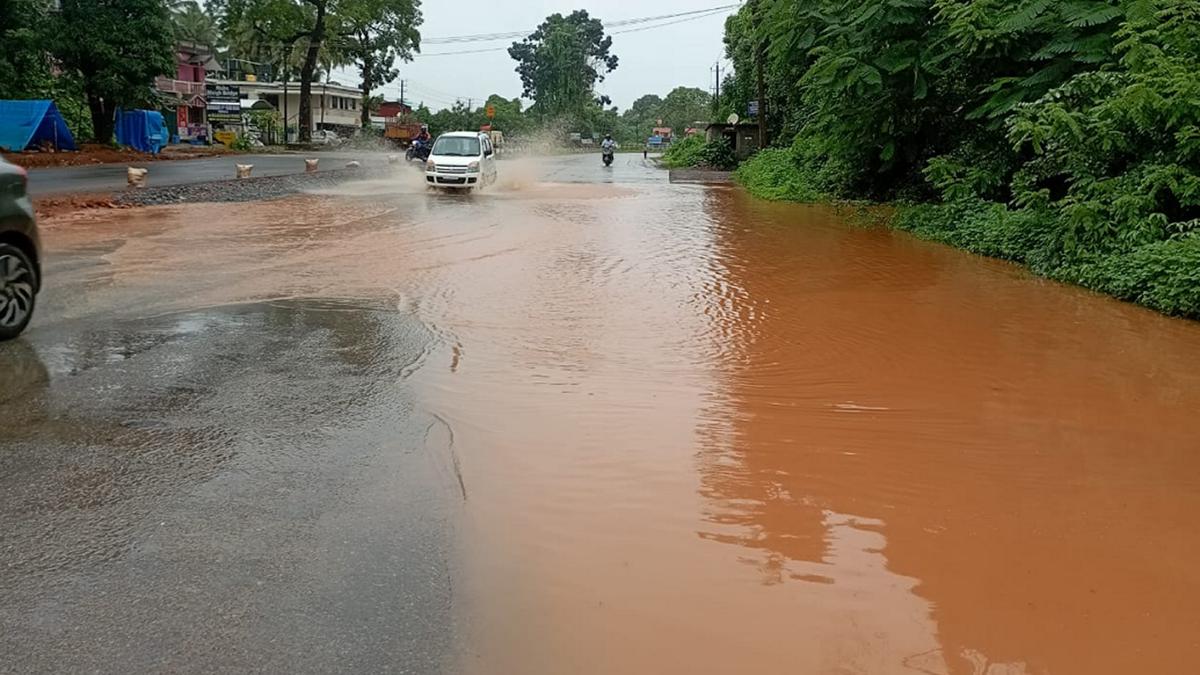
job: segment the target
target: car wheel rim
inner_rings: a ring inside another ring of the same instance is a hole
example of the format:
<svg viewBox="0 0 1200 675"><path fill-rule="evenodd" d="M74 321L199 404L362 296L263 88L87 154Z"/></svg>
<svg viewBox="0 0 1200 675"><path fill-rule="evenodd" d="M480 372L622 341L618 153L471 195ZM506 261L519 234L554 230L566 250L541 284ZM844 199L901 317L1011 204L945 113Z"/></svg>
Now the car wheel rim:
<svg viewBox="0 0 1200 675"><path fill-rule="evenodd" d="M23 260L13 255L0 254L0 327L14 327L20 325L26 320L32 310L34 295L34 279L33 272Z"/></svg>

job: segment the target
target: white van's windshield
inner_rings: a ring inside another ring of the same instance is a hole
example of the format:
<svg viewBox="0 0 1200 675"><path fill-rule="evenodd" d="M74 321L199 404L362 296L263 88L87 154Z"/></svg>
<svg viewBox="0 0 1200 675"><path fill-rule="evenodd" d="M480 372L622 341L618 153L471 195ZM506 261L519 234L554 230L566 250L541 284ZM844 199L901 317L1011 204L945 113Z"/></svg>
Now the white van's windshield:
<svg viewBox="0 0 1200 675"><path fill-rule="evenodd" d="M479 156L480 152L480 142L478 138L470 137L447 137L443 136L437 140L432 149L432 155L449 156L455 156L472 157Z"/></svg>

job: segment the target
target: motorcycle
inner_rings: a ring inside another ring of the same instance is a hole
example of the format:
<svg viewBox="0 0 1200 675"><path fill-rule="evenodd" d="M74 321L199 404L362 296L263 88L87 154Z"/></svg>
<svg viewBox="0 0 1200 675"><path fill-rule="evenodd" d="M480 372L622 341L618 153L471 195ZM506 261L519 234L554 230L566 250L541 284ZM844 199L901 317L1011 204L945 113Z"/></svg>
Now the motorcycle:
<svg viewBox="0 0 1200 675"><path fill-rule="evenodd" d="M431 150L431 145L420 140L415 140L406 151L406 160L410 162L417 160L423 163L428 160Z"/></svg>
<svg viewBox="0 0 1200 675"><path fill-rule="evenodd" d="M605 166L607 167L611 166L614 160L614 150L611 148L603 148L602 151L602 160Z"/></svg>

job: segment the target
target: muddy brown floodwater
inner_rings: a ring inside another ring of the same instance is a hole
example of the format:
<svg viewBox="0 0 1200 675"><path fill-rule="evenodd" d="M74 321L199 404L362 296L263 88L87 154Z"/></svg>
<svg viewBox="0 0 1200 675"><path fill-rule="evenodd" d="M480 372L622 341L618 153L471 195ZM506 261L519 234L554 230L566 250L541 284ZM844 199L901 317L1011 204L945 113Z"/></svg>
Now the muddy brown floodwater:
<svg viewBox="0 0 1200 675"><path fill-rule="evenodd" d="M375 183L251 207L184 207L112 214L50 227L46 239L62 250L122 237L93 293L51 311L68 319L118 292L143 299L125 312L141 315L286 297L338 298L413 314L436 336L411 382L421 406L445 422L464 490L455 603L468 628L459 671L477 673L904 673L982 675L1192 673L1200 651L1200 327L1029 276L1019 269L879 229L851 225L832 209L758 202L733 189L666 185L662 175L623 155L613 174L571 158L541 169L555 184L518 180L510 188L461 200Z"/></svg>

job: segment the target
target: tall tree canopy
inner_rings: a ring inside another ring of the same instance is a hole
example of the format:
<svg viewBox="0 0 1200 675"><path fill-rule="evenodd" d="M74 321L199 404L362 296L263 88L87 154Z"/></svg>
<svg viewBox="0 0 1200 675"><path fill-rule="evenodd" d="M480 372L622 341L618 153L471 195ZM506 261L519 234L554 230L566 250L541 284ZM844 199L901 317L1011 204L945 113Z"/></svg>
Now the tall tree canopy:
<svg viewBox="0 0 1200 675"><path fill-rule="evenodd" d="M618 66L618 57L610 53L612 39L606 35L601 21L590 17L586 10L578 10L567 16L557 13L548 17L531 35L509 47L508 54L518 62L516 71L521 77L524 97L535 99L539 114L552 117L576 113L596 104L595 85Z"/></svg>
<svg viewBox="0 0 1200 675"><path fill-rule="evenodd" d="M46 18L51 31L47 36L47 44L64 74L77 80L82 88L90 111L94 135L97 141L108 142L113 136L115 108L150 105L154 102L153 81L156 76L175 72L174 33L169 10L163 0L61 0L61 10Z"/></svg>
<svg viewBox="0 0 1200 675"><path fill-rule="evenodd" d="M362 81L361 86L363 100L361 121L364 128L370 125L369 101L373 88L391 83L399 73L394 67L395 60L411 61L414 51L419 51L420 39L418 28L422 22L419 0L343 0L337 20L340 51L359 66Z"/></svg>

